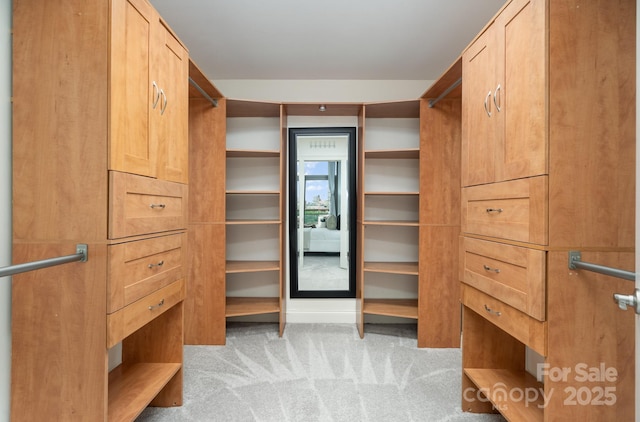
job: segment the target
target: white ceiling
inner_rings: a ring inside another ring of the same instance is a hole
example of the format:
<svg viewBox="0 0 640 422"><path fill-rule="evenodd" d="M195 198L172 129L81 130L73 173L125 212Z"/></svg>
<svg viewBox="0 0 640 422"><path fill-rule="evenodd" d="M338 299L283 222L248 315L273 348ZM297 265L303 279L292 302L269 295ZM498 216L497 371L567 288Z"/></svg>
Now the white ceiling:
<svg viewBox="0 0 640 422"><path fill-rule="evenodd" d="M150 0L163 17L189 49L191 57L206 75L213 80L235 79L435 80L442 74L505 2L505 0L210 0Z"/></svg>

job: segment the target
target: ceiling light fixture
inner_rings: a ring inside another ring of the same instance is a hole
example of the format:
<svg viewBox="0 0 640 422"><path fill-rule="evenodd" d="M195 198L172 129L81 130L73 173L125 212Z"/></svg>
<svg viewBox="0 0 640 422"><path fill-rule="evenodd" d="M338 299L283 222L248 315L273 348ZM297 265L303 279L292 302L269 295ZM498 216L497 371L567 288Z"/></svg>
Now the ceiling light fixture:
<svg viewBox="0 0 640 422"><path fill-rule="evenodd" d="M326 106L323 104L322 103L319 107L319 111L321 112L325 112L326 110Z"/></svg>

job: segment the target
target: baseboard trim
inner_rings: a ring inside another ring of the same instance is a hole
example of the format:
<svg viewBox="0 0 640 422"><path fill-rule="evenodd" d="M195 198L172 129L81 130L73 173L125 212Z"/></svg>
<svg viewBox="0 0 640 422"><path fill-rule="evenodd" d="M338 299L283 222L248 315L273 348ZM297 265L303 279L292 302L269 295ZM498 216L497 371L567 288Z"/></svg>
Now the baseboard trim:
<svg viewBox="0 0 640 422"><path fill-rule="evenodd" d="M340 312L328 312L314 311L310 312L296 311L288 311L286 318L287 323L351 323L355 324L356 320L355 312L350 312L346 311Z"/></svg>

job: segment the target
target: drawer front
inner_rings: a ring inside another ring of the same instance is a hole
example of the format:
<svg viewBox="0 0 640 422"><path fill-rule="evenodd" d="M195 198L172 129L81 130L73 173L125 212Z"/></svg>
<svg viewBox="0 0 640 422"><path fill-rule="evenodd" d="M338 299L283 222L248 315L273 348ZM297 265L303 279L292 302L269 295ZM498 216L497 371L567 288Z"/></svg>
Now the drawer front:
<svg viewBox="0 0 640 422"><path fill-rule="evenodd" d="M462 297L463 305L480 315L504 331L543 356L547 355L547 322L542 322L530 317L524 313L478 290L463 284L462 293Z"/></svg>
<svg viewBox="0 0 640 422"><path fill-rule="evenodd" d="M547 176L541 176L517 180L463 188L462 193L462 229L464 233L475 234L522 242L544 245L548 243L547 229L548 225L548 207L547 195L548 189Z"/></svg>
<svg viewBox="0 0 640 422"><path fill-rule="evenodd" d="M463 238L462 243L462 274L461 278L464 282L541 321L545 321L545 252L537 250L470 238Z"/></svg>
<svg viewBox="0 0 640 422"><path fill-rule="evenodd" d="M184 277L184 264L186 245L186 234L173 234L175 235L164 236L112 245L108 249L108 281L109 291L107 297L107 312L112 313L167 285Z"/></svg>
<svg viewBox="0 0 640 422"><path fill-rule="evenodd" d="M173 230L186 229L187 193L187 185L130 174L112 171L110 175L109 198L109 238L114 239Z"/></svg>
<svg viewBox="0 0 640 422"><path fill-rule="evenodd" d="M111 348L128 336L154 319L175 305L183 301L185 294L184 280L179 280L121 309L114 313L107 315L107 348Z"/></svg>

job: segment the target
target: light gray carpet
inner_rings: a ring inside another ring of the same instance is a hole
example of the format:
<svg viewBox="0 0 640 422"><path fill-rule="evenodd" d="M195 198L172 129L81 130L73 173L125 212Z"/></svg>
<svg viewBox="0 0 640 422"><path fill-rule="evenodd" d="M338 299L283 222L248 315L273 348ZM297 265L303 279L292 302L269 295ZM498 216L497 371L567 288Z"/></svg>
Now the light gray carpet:
<svg viewBox="0 0 640 422"><path fill-rule="evenodd" d="M184 406L174 408L147 408L137 421L282 421L299 422L322 421L368 422L447 421L503 421L500 416L463 413L460 408L461 354L459 349L417 349L415 325L367 325L364 339L360 339L354 324L288 324L283 338L279 338L276 324L231 324L227 330L227 346L185 346L184 371Z"/></svg>
<svg viewBox="0 0 640 422"><path fill-rule="evenodd" d="M349 276L348 269L340 267L340 255L304 255L303 267L299 269L299 277L298 282L300 290L349 290Z"/></svg>

